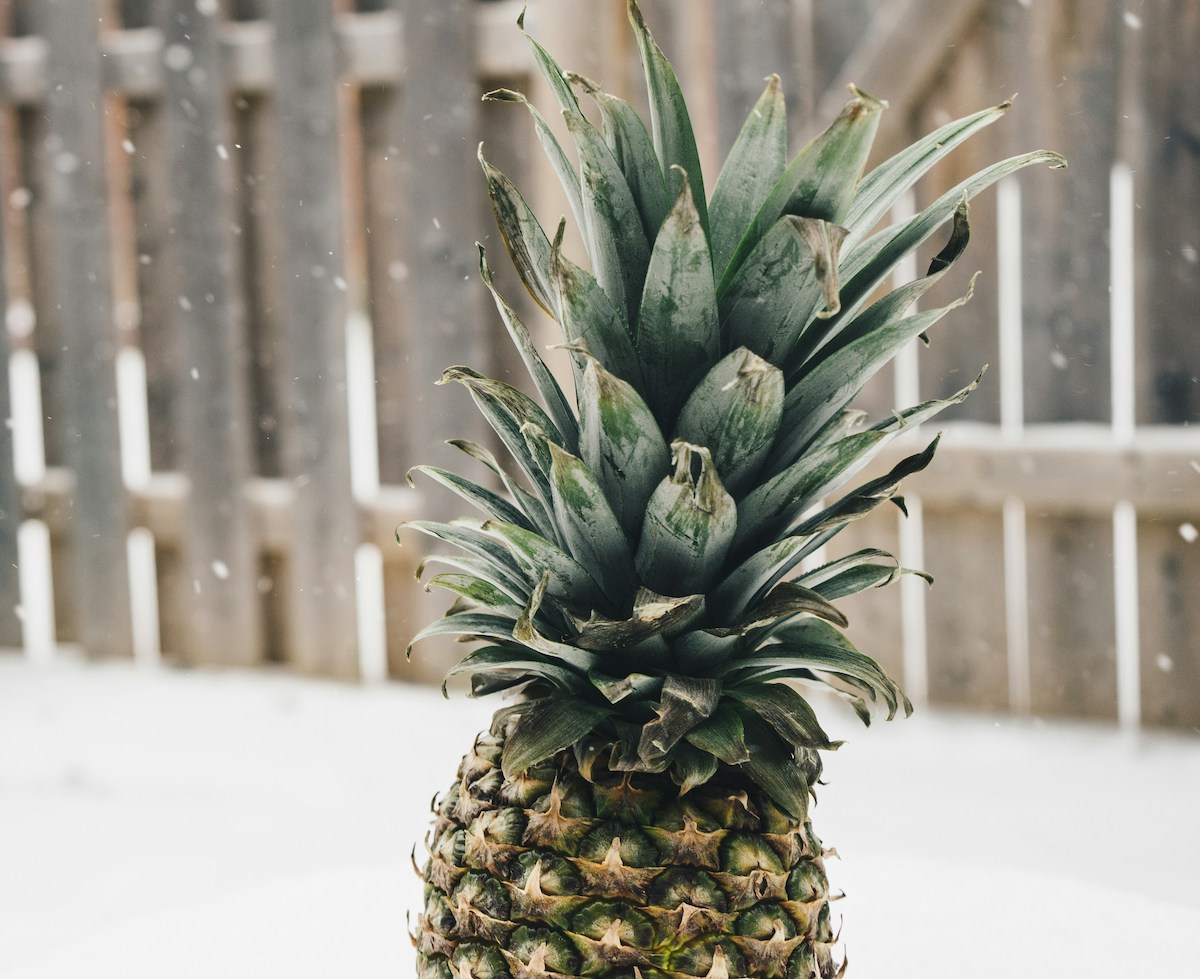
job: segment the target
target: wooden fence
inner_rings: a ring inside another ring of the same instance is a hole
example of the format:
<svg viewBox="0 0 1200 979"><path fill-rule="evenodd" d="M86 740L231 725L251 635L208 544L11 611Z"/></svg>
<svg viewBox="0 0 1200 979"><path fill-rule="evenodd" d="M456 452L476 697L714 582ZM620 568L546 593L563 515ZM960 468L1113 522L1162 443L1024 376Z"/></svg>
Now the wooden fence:
<svg viewBox="0 0 1200 979"><path fill-rule="evenodd" d="M0 170L10 369L0 383L0 411L14 421L0 436L0 643L40 656L65 640L96 654L235 664L281 661L310 672L363 677L434 675L442 664L431 654L406 667L402 648L419 620L437 611L411 582L420 544L392 542L397 522L451 504L405 488L402 475L415 461L445 460L444 437L483 437L464 398L430 383L453 361L503 373L513 365L481 300L471 241L494 244L473 152L477 142L523 185L545 219L564 209L519 117L478 103L479 92L501 84L541 93L514 23L520 2L218 0L0 0L9 35L0 52ZM958 153L906 203L915 208L989 158L1044 145L1070 157L1066 174L1025 174L975 203L970 266L984 270L973 304L864 394L877 411L945 392L989 361L987 382L949 423L937 464L909 487L909 521L886 514L845 535L844 549L868 537L940 579L930 592L916 580L854 600L851 633L901 675L914 699L1036 714L1070 714L1185 727L1200 727L1200 440L1199 215L1200 83L1186 68L1200 53L1199 0L1036 4L975 0L948 6L928 0L645 0L647 16L690 91L705 166L712 171L770 70L785 76L794 131L806 135L839 107L847 80L890 99L883 149L1019 90L1017 109ZM540 0L527 22L568 64L636 101L640 82L619 1Z"/></svg>

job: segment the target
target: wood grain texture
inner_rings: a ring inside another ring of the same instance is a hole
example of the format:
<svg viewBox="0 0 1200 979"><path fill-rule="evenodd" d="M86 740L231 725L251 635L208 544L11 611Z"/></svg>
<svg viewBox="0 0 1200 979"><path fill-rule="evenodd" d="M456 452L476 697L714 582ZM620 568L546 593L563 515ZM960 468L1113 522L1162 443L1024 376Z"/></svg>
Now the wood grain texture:
<svg viewBox="0 0 1200 979"><path fill-rule="evenodd" d="M1141 715L1143 724L1200 730L1200 610L1200 604L1196 600L1197 584L1200 580L1200 542L1194 537L1200 525L1200 504L1192 521L1143 519L1138 525L1138 596L1141 664Z"/></svg>
<svg viewBox="0 0 1200 979"><path fill-rule="evenodd" d="M88 2L86 15L77 3L54 0L36 4L35 22L48 43L49 88L44 110L50 158L46 184L49 250L56 307L61 309L63 440L63 457L87 491L74 496L72 530L72 596L80 639L90 656L131 656L132 648L126 539L129 523L121 471L117 414L115 364L117 340L113 319L112 257L107 197L105 120L98 108L103 102L99 45L100 28L105 22L101 3Z"/></svg>
<svg viewBox="0 0 1200 979"><path fill-rule="evenodd" d="M1042 517L1030 511L1027 522L1028 585L1031 707L1035 714L1115 719L1117 695L1111 520L1077 517Z"/></svg>
<svg viewBox="0 0 1200 979"><path fill-rule="evenodd" d="M169 199L164 271L176 300L169 308L178 345L175 378L180 400L178 440L180 468L190 481L185 524L184 559L196 592L188 610L187 646L180 651L188 662L247 666L261 658L262 634L255 584L258 577L258 544L242 488L250 475L251 420L247 394L248 351L244 304L235 273L233 154L236 150L227 113L229 95L223 79L217 17L202 12L192 0L161 0L156 11L168 55L164 83L164 133L175 191Z"/></svg>
<svg viewBox="0 0 1200 979"><path fill-rule="evenodd" d="M351 677L358 675L354 554L359 538L350 482L346 355L347 309L344 274L344 229L338 127L340 123L331 6L323 0L278 0L269 6L276 33L277 90L274 97L280 165L272 179L280 221L282 348L283 468L295 491L295 534L290 553L289 648L293 664L303 671Z"/></svg>
<svg viewBox="0 0 1200 979"><path fill-rule="evenodd" d="M935 578L926 599L929 695L932 704L1002 710L1009 708L1008 645L1005 611L1003 521L999 511L943 510L924 507L925 569Z"/></svg>

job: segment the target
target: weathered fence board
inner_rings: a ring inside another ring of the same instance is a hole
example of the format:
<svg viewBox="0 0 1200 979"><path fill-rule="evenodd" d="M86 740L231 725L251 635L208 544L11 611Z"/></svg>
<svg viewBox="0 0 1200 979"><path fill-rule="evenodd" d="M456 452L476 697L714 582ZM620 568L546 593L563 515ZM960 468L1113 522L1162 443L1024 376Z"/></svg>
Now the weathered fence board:
<svg viewBox="0 0 1200 979"><path fill-rule="evenodd" d="M251 473L246 386L248 364L244 308L235 275L233 172L229 157L238 150L231 143L215 9L203 9L191 0L161 0L157 9L164 40L165 137L176 191L169 200L164 277L175 287L171 332L178 343L175 382L180 398L179 451L181 470L189 480L184 550L186 573L195 587L189 615L188 646L179 651L187 661L250 664L260 659L262 642L256 589L258 548L242 488Z"/></svg>
<svg viewBox="0 0 1200 979"><path fill-rule="evenodd" d="M336 65L330 5L322 0L278 0L270 7L275 27L276 90L274 96L280 158L288 162L273 173L281 224L283 337L282 345L284 428L281 434L286 473L294 485L299 532L290 549L289 615L294 662L303 670L357 676L354 553L358 538L350 482L345 329L347 313L343 251L344 239Z"/></svg>
<svg viewBox="0 0 1200 979"><path fill-rule="evenodd" d="M21 517L20 500L14 465L14 439L15 427L11 422L12 410L9 380L9 331L3 328L0 332L0 647L18 647L22 641L22 630L18 612L20 601L20 587L18 566L17 531ZM5 161L9 134L6 119L0 119L0 161ZM7 168L0 163L0 201L7 201ZM8 309L8 289L4 277L0 274L0 310ZM0 220L0 273L4 269L6 226Z"/></svg>
<svg viewBox="0 0 1200 979"><path fill-rule="evenodd" d="M132 648L126 535L128 524L122 480L116 397L115 361L117 340L113 318L111 251L107 209L106 148L98 30L105 21L100 3L89 3L86 13L76 4L50 2L37 4L37 22L48 46L47 71L50 83L44 110L51 158L46 188L56 305L62 312L62 402L65 420L63 454L86 492L77 492L73 500L71 593L77 611L76 628L88 652L98 656L129 656Z"/></svg>

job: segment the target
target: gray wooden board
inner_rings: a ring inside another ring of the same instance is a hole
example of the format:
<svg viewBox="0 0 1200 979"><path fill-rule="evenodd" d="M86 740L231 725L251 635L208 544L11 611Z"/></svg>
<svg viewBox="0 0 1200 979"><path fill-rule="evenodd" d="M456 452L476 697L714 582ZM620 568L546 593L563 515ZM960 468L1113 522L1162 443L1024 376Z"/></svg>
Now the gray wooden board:
<svg viewBox="0 0 1200 979"><path fill-rule="evenodd" d="M192 0L161 0L156 10L166 46L164 120L174 192L169 199L165 273L177 298L171 309L178 346L176 383L181 393L178 436L181 468L190 480L183 556L196 590L188 618L186 660L196 663L251 664L261 657L261 628L256 594L257 546L242 488L250 472L245 311L235 274L234 215L234 172L229 159L238 149L232 144L216 16L204 13Z"/></svg>
<svg viewBox="0 0 1200 979"><path fill-rule="evenodd" d="M1117 693L1112 549L1113 533L1111 520L1090 518L1044 517L1031 513L1027 515L1028 592L1031 707L1035 715L1116 718Z"/></svg>
<svg viewBox="0 0 1200 979"><path fill-rule="evenodd" d="M1063 153L1070 163L1067 172L1033 168L1021 173L1026 421L1106 420L1110 419L1110 174L1116 154L1117 108L1117 37L1121 29L1123 4L1117 0L1069 0L1055 4L1009 5L1015 21L1004 36L1009 63L1021 93L1012 122L1024 149L1048 148Z"/></svg>
<svg viewBox="0 0 1200 979"><path fill-rule="evenodd" d="M283 334L282 355L285 426L282 434L285 471L295 488L294 526L302 529L290 543L290 660L303 671L350 676L358 674L354 554L359 537L350 484L346 361L346 317L343 248L344 226L338 138L339 113L332 12L325 0L278 0L269 6L276 33L277 90L274 101L280 164L273 180L280 214Z"/></svg>
<svg viewBox="0 0 1200 979"><path fill-rule="evenodd" d="M1193 524L1145 519L1138 523L1138 564L1141 677L1141 715L1143 724L1200 729L1200 603L1196 602L1197 585L1200 581L1200 542L1193 537L1200 519L1200 508Z"/></svg>
<svg viewBox="0 0 1200 979"><path fill-rule="evenodd" d="M927 663L930 701L937 704L1003 710L1009 706L1009 691L1004 568L1003 522L1000 514L994 511L946 510L924 509L925 570L935 577L926 599Z"/></svg>
<svg viewBox="0 0 1200 979"><path fill-rule="evenodd" d="M22 630L17 608L20 602L17 543L17 531L21 518L20 498L14 470L14 430L9 382L9 342L7 329L0 332L0 647L16 647L22 642ZM0 273L5 269L5 226L0 221ZM0 275L0 310L7 310L8 292L3 274ZM7 200L5 181L0 181L0 200ZM8 148L0 141L0 158ZM8 135L6 128L0 131L0 139Z"/></svg>
<svg viewBox="0 0 1200 979"><path fill-rule="evenodd" d="M1122 162L1134 169L1136 300L1137 417L1140 424L1195 424L1200 421L1200 331L1196 324L1196 311L1200 306L1200 207L1196 206L1200 177L1200 75L1192 67L1200 49L1200 4L1193 0L1166 0L1138 7L1138 29L1123 31L1122 54L1130 92L1124 106L1133 123L1121 146Z"/></svg>
<svg viewBox="0 0 1200 979"><path fill-rule="evenodd" d="M166 140L164 113L158 100L130 103L128 139L133 148L131 191L135 225L135 244L137 259L137 298L139 306L139 343L145 360L151 468L162 472L176 468L179 454L177 445L179 380L178 341L172 329L172 307L177 307L177 295L173 296L165 271L166 266L164 252L168 230L172 177Z"/></svg>
<svg viewBox="0 0 1200 979"><path fill-rule="evenodd" d="M772 73L780 75L788 107L790 147L794 152L812 134L807 131L815 94L814 68L809 51L798 50L802 40L809 40L795 28L802 11L790 0L733 0L715 4L713 30L717 54L718 128L718 154L723 160L764 88L764 79ZM707 178L710 185L715 186L716 173Z"/></svg>
<svg viewBox="0 0 1200 979"><path fill-rule="evenodd" d="M407 300L404 320L411 341L405 365L380 365L380 370L404 370L410 389L410 425L419 435L410 441L411 456L393 459L389 445L381 445L381 461L389 473L422 462L458 468L462 455L443 443L454 436L487 442L487 429L461 385L433 386L447 366L464 363L488 374L494 338L485 336L482 326L483 297L473 243L485 232L479 204L485 192L474 153L479 136L479 92L473 66L466 57L447 57L444 52L472 50L472 2L453 0L436 5L405 3L405 65L400 142L404 204L408 224L404 231ZM434 515L457 512L457 503L438 494L429 511ZM489 111L500 112L512 107L492 106Z"/></svg>
<svg viewBox="0 0 1200 979"><path fill-rule="evenodd" d="M100 3L89 4L90 17L76 4L38 3L35 20L48 43L49 90L44 109L51 149L47 184L49 229L56 301L62 312L62 403L64 411L64 458L76 476L77 491L74 498L72 595L80 637L90 656L129 656L132 652L130 605L126 542L128 517L121 471L116 404L115 360L117 341L113 319L111 252L105 159L105 120L97 108L103 103L99 47Z"/></svg>

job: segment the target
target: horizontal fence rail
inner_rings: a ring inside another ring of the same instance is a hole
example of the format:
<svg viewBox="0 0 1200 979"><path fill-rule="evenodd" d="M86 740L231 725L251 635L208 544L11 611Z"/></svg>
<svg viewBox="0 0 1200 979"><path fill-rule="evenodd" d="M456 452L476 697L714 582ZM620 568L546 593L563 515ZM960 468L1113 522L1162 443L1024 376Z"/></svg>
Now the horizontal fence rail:
<svg viewBox="0 0 1200 979"><path fill-rule="evenodd" d="M491 87L520 88L555 119L515 21L524 4L510 0L235 0L82 0L72 5L0 0L1 306L7 309L0 413L13 419L0 436L0 644L40 658L71 642L91 653L220 665L275 664L336 677L434 679L454 652L433 646L405 662L407 638L443 607L414 581L423 545L395 529L414 516L454 517L459 505L403 478L417 461L462 466L444 438L489 439L462 392L431 389L443 366L462 361L499 376L522 376L476 281L474 240L488 248L501 290L536 323L491 226L474 148L511 175L549 226L566 208L522 118L478 100ZM877 545L937 578L931 590L917 577L848 601L852 637L900 677L915 701L1200 730L1200 336L1193 323L1200 300L1200 212L1186 206L1200 184L1200 159L1187 127L1200 105L1176 66L1188 63L1187 38L1158 7L1132 15L1116 0L1026 6L971 0L949 14L934 0L699 0L642 2L690 97L703 164L712 175L770 70L784 77L795 149L840 108L848 81L892 102L879 137L882 152L1021 89L1011 116L964 146L896 208L899 220L990 160L1044 145L1069 157L1066 174L1023 174L975 201L968 264L983 271L971 304L867 386L859 400L876 415L957 390L986 361L992 368L977 392L947 420L935 464L905 487L908 516L879 511L837 537L825 557ZM621 0L541 0L529 4L527 24L565 63L641 106L641 79ZM936 433L904 432L876 463L889 468ZM1187 0L1176 14L1200 20L1200 0Z"/></svg>

